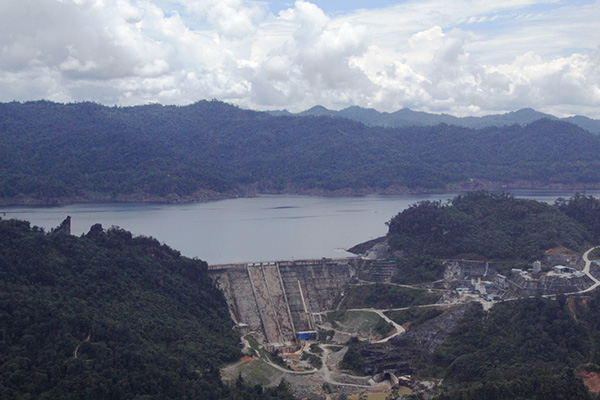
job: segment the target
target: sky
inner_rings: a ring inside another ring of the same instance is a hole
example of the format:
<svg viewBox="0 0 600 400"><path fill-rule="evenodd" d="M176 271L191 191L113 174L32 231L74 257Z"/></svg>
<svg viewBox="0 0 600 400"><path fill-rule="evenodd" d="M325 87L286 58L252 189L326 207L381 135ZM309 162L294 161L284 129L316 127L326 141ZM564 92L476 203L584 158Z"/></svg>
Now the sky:
<svg viewBox="0 0 600 400"><path fill-rule="evenodd" d="M103 104L124 106L154 103L184 105L205 99L215 99L255 110L286 109L295 113L317 105L338 110L352 105L391 112L402 108L460 116L494 114L529 107L558 116L583 115L600 120L600 1L456 0L287 1L211 0L0 0L0 102L46 99L59 102L91 101Z"/></svg>

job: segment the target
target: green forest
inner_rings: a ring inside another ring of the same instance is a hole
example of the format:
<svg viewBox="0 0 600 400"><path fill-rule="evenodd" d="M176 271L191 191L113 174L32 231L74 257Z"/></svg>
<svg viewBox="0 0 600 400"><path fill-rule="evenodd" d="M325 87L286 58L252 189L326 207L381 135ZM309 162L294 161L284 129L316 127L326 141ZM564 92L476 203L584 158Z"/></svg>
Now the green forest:
<svg viewBox="0 0 600 400"><path fill-rule="evenodd" d="M458 399L466 400L485 399L492 400L513 399L592 399L581 380L574 375L574 369L581 367L593 370L598 370L600 342L600 296L595 292L590 300L560 297L556 300L538 298L500 303L486 313L479 307L472 308L445 342L435 350L433 366L444 379L446 392L435 400Z"/></svg>
<svg viewBox="0 0 600 400"><path fill-rule="evenodd" d="M579 194L569 199L559 199L553 205L526 199L518 199L507 193L496 194L483 191L462 194L447 202L424 201L414 205L394 216L388 223L388 241L393 250L404 250L410 258L399 263L408 279L434 280L440 276L440 268L430 258L447 258L460 257L493 260L532 261L540 258L546 250L561 245L575 251L582 251L600 242L600 199ZM431 273L417 272L423 266Z"/></svg>
<svg viewBox="0 0 600 400"><path fill-rule="evenodd" d="M92 103L59 104L46 101L0 103L0 203L48 204L62 202L105 200L178 202L259 193L367 193L404 190L455 190L465 183L471 188L481 182L495 182L509 185L525 182L541 185L597 186L600 182L600 137L569 123L545 119L523 126L488 127L478 130L442 124L437 126L392 128L370 127L351 120L326 117L276 117L269 114L240 109L217 101L203 101L187 106L150 105L131 107L107 107Z"/></svg>
<svg viewBox="0 0 600 400"><path fill-rule="evenodd" d="M291 399L287 385L266 389L246 385L239 381L232 387L225 387L220 381L219 367L240 358L239 338L233 326L223 295L212 284L207 274L205 262L184 257L178 252L149 237L133 237L131 233L117 228L105 230L96 224L88 234L77 237L57 231L47 233L21 220L0 220L0 398L7 399Z"/></svg>
<svg viewBox="0 0 600 400"><path fill-rule="evenodd" d="M487 311L477 302L470 306L456 305L452 307L424 308L412 307L408 309L389 312L386 314L398 323L408 324L408 334L393 340L386 346L352 343L345 367L363 373L366 369L371 374L386 368L401 368L403 374L411 374L415 380L440 382L435 400L516 400L547 400L598 399L588 392L577 372L600 372L600 294L594 292L589 296L558 297L550 299L540 297L500 302ZM448 323L447 316L462 307L465 311L447 337L436 344L442 326ZM376 357L382 363L379 370L371 370ZM404 364L411 359L408 371ZM374 354L369 348L379 349ZM427 326L425 330L414 333Z"/></svg>
<svg viewBox="0 0 600 400"><path fill-rule="evenodd" d="M21 220L0 220L0 397L4 399L173 399L192 398L215 399L293 399L285 383L273 388L246 385L241 378L229 387L220 382L219 367L240 358L239 341L222 294L211 284L204 261L191 259L149 237L136 236L115 226L106 230L97 224L79 238L56 229L46 232ZM589 298L531 299L499 303L487 312L478 306L471 307L447 339L418 367L417 376L443 379L444 384L437 400L458 399L586 399L591 397L573 370L583 365L600 370L600 295L593 292ZM417 249L428 256L401 261L399 267L405 270L425 265L432 271L408 273L407 282L436 279L441 265L432 258L440 254L473 254L478 247L464 247L471 240L484 250L490 249L475 240L488 228L508 246L505 254L479 252L478 256L503 257L515 249L518 256L562 243L580 251L600 239L599 200L580 194L552 205L484 192L470 192L445 203L423 202L400 213L389 222L390 233L409 255ZM421 290L378 284L349 288L341 308L368 307L405 307L436 302L440 295ZM401 323L410 322L413 330L443 316L443 310L410 308L389 315ZM343 360L342 367L360 374L363 367L360 345L353 343ZM454 236L457 241L445 241L448 234L439 233L438 225ZM518 229L519 224L537 227L533 235L528 229ZM568 234L555 235L559 227Z"/></svg>
<svg viewBox="0 0 600 400"><path fill-rule="evenodd" d="M432 353L416 356L415 374L424 379L444 379L440 394L434 400L583 399L594 399L574 372L577 368L600 371L600 295L596 290L588 296L551 299L537 298L500 302L486 312L479 304L470 308L449 335ZM501 261L522 262L538 259L548 249L561 245L580 252L600 243L600 200L579 193L568 199L560 198L552 205L531 200L518 199L508 194L479 191L460 195L446 202L425 201L414 205L394 216L389 222L388 242L394 250L401 250L408 256L397 261L398 271L394 279L403 283L430 282L443 276L443 268L439 262L439 258L466 257ZM435 324L438 317L444 315L443 309L411 309L391 312L387 314L398 323L410 323L410 330L427 324ZM416 355L415 343L400 340L386 349L388 353ZM354 368L361 368L360 350L352 353ZM378 289L368 294L375 299L385 296L386 290ZM370 357L368 349L364 355Z"/></svg>
<svg viewBox="0 0 600 400"><path fill-rule="evenodd" d="M400 287L378 283L377 284L356 286L348 288L344 297L338 308L343 310L347 309L368 308L382 309L393 308L399 308L434 303L438 301L441 295L431 293L426 290Z"/></svg>

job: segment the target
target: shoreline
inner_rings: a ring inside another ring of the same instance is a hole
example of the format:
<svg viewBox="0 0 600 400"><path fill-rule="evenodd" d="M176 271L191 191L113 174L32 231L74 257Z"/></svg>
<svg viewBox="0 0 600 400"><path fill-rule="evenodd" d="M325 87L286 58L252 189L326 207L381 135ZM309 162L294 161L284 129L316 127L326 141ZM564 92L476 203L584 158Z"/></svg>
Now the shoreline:
<svg viewBox="0 0 600 400"><path fill-rule="evenodd" d="M600 183L583 185L557 184L543 184L539 182L520 181L508 183L501 183L478 180L451 184L444 188L409 188L401 186L391 186L384 189L376 188L363 188L359 189L347 188L335 190L317 189L319 188L303 189L291 186L281 190L265 189L261 190L255 186L243 187L227 192L218 192L210 190L200 190L189 195L183 195L172 193L165 196L160 196L144 193L121 194L113 196L107 194L87 192L79 195L51 198L21 197L0 199L0 206L9 207L25 206L30 207L56 207L74 204L107 203L120 203L129 204L133 203L158 204L189 204L239 198L252 198L267 195L291 195L333 197L357 197L375 195L440 194L482 190L495 191L528 190L556 190L573 191L600 190Z"/></svg>

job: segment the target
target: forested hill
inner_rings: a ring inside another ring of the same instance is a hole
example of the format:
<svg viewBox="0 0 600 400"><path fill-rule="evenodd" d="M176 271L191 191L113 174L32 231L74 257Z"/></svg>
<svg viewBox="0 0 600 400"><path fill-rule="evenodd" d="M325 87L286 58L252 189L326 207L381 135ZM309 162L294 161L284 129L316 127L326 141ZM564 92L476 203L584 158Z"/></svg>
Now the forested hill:
<svg viewBox="0 0 600 400"><path fill-rule="evenodd" d="M240 109L217 101L203 101L184 107L152 105L124 108L103 106L91 103L62 104L39 102L0 104L0 203L41 203L104 200L140 201L188 201L257 193L365 193L433 190L452 190L482 186L593 187L600 185L600 137L565 122L542 120L523 126L493 127L477 130L447 125L415 128L371 128L354 121L324 117L274 117L267 114Z"/></svg>
<svg viewBox="0 0 600 400"><path fill-rule="evenodd" d="M473 257L497 260L511 260L532 261L541 258L546 250L559 246L564 246L572 250L582 251L600 242L600 200L593 197L578 194L570 199L560 199L553 205L525 199L517 199L508 194L496 194L480 191L459 195L447 203L426 201L414 205L394 216L389 223L388 242L394 251L403 250L410 256L427 256L437 258L462 257Z"/></svg>
<svg viewBox="0 0 600 400"><path fill-rule="evenodd" d="M204 262L183 257L178 252L148 237L134 237L128 232L115 228L106 231L96 224L85 237L74 237L61 232L45 233L23 221L0 219L0 399L244 399L244 388L228 389L221 384L218 367L239 358L239 338L234 330L223 295L211 284ZM272 399L266 390L264 398L253 392L252 398Z"/></svg>

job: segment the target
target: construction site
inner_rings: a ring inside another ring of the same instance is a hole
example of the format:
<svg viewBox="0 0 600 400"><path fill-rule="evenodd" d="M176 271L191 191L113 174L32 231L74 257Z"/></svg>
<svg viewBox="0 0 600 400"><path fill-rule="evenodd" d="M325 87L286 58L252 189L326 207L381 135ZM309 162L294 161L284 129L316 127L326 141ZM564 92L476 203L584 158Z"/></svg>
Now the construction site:
<svg viewBox="0 0 600 400"><path fill-rule="evenodd" d="M246 357L237 364L223 369L223 378L232 380L240 376L264 385L276 385L282 378L291 384L297 394L308 398L316 394L327 397L329 392L353 394L362 393L408 393L426 391L437 383L433 382L418 382L411 379L415 350L408 354L398 350L399 344L407 341L422 347L419 351L431 353L454 328L464 313L477 301L487 310L498 302L533 296L553 296L559 294L582 295L600 284L598 280L600 267L586 258L563 249L554 249L526 269L512 268L509 273L499 274L500 266L491 262L467 260L444 260L444 278L440 281L409 286L390 283L396 268L396 261L392 259L364 259L360 257L287 261L270 261L209 266L209 273L216 285L225 295L231 316L240 334ZM352 288L375 284L374 281L404 289L436 293L434 303L393 309L349 309L344 306L344 297L352 294ZM409 328L410 324L394 322L394 312L419 308L437 310L434 318L415 329ZM369 344L361 349L365 369L359 373L347 370L341 362L351 346L352 339Z"/></svg>

